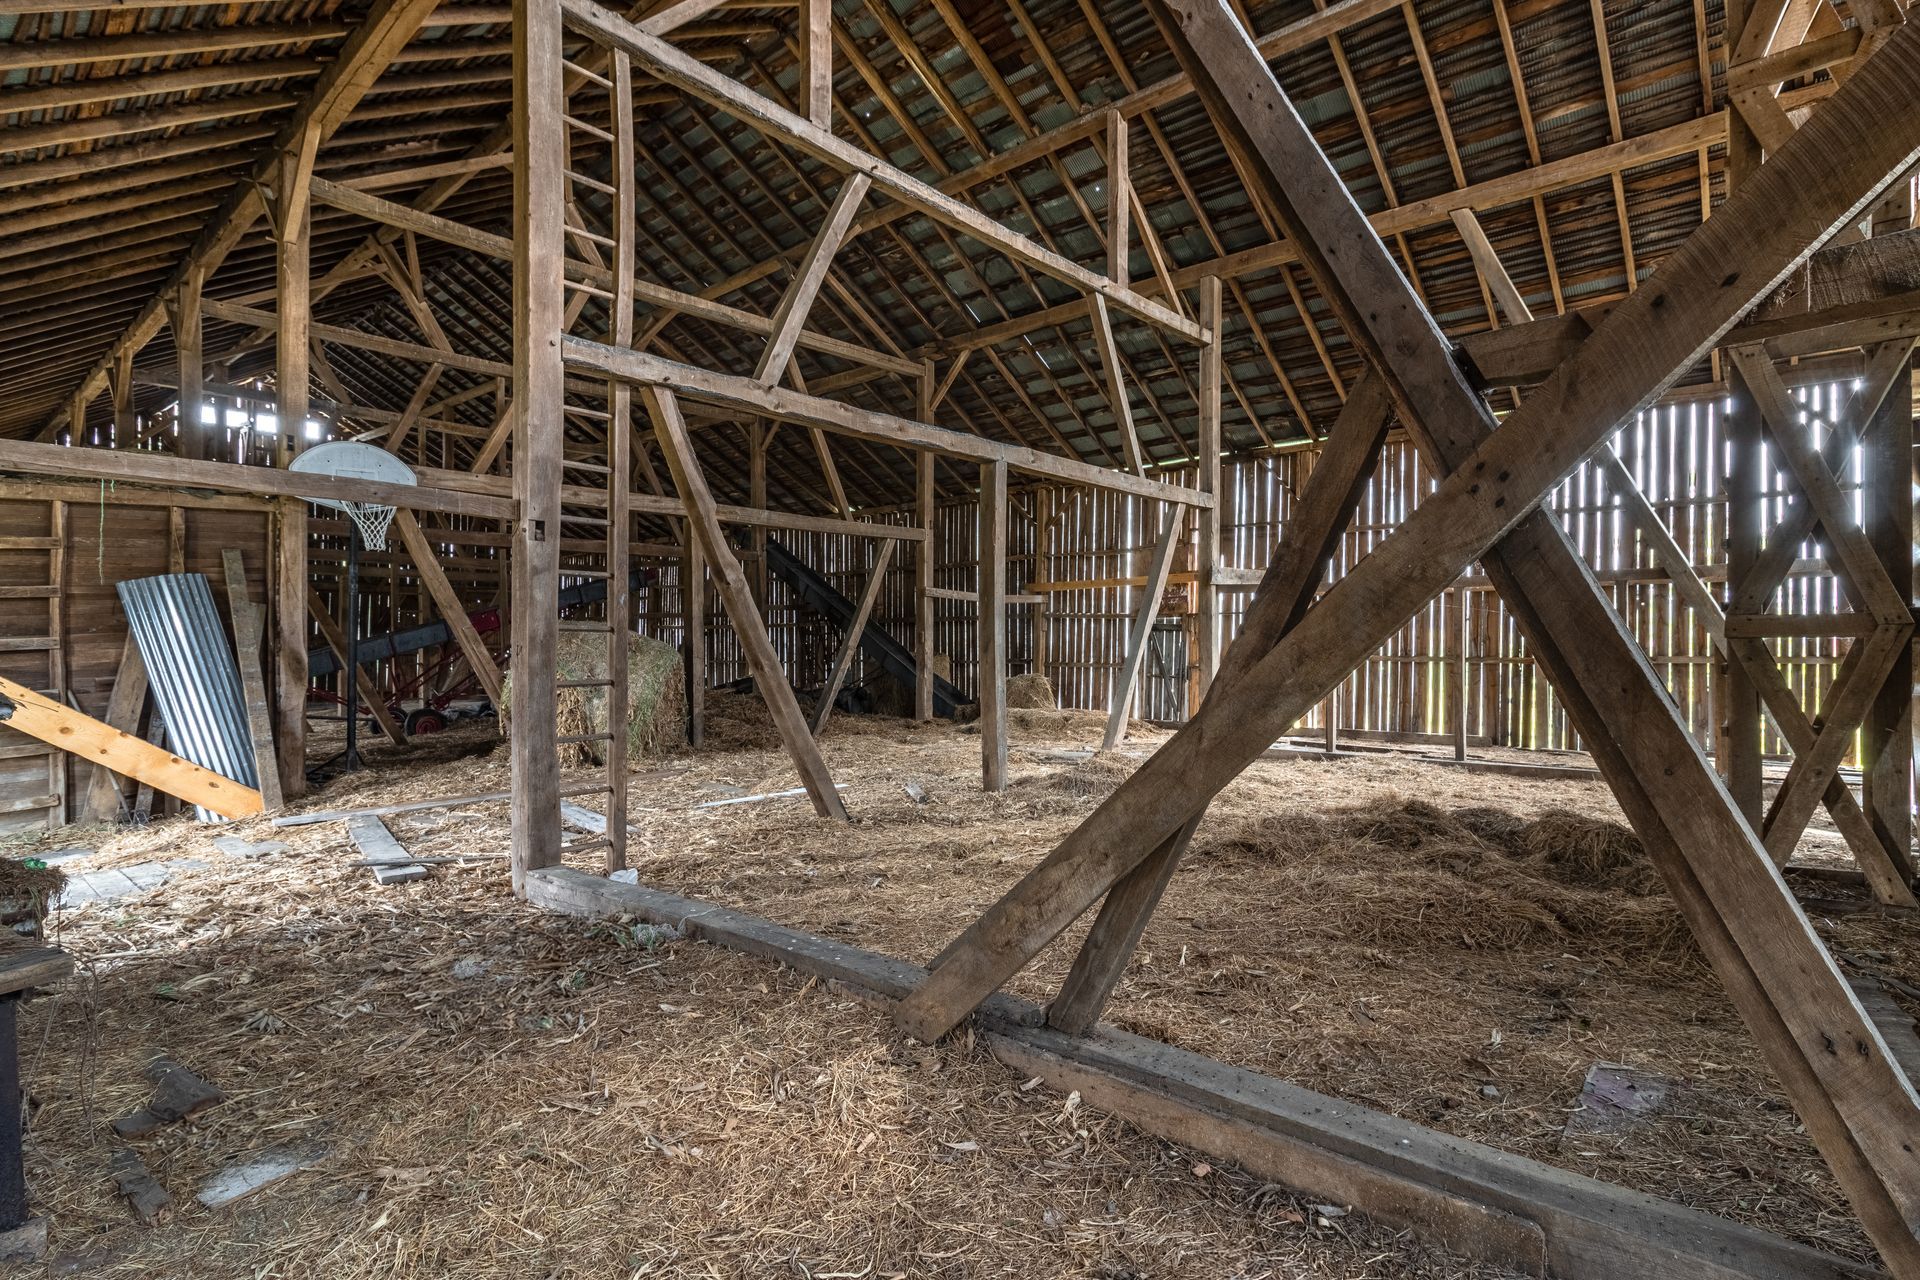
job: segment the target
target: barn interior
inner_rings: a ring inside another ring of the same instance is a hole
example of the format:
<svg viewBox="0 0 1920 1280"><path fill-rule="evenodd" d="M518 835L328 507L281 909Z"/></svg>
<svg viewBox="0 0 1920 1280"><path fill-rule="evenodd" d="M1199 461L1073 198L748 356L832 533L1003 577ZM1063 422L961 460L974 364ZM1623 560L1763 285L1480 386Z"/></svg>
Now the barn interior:
<svg viewBox="0 0 1920 1280"><path fill-rule="evenodd" d="M1582 1278L1920 1280L1920 901L1915 898L1916 342L1920 340L1920 30L1901 0L275 0L0 0L0 1255L34 1275Z"/></svg>

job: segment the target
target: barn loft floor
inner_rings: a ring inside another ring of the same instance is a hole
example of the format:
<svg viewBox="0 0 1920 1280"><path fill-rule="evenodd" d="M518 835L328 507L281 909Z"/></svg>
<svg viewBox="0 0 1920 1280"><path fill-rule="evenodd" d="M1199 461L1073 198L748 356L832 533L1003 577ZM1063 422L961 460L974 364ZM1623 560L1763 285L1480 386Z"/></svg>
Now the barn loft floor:
<svg viewBox="0 0 1920 1280"><path fill-rule="evenodd" d="M273 831L263 821L216 829L177 819L136 831L59 833L99 851L85 866L201 858L146 896L65 912L60 940L92 969L89 983L28 1010L22 1033L35 1112L29 1183L54 1225L54 1271L90 1275L478 1275L1308 1277L1494 1276L1353 1217L1322 1218L1310 1204L1018 1081L971 1043L911 1047L874 1010L786 971L702 945L541 913L505 895L503 860L440 865L418 885L377 888L335 823ZM1619 816L1601 784L1467 774L1399 754L1258 763L1218 803L1108 1014L1125 1027L1466 1136L1865 1259L1871 1256L1843 1201L1666 902L1600 820ZM1078 757L1099 738L1097 715L1015 712L1012 789L994 797L978 790L978 739L962 728L840 716L823 744L857 821L850 830L815 820L800 798L695 810L692 803L791 787L791 770L751 700L715 705L708 746L635 777L630 858L643 881L922 962L1113 788L1138 756ZM140 1064L164 1051L227 1090L227 1104L137 1145L178 1206L166 1226L137 1227L108 1177L109 1121L146 1100ZM331 783L304 807L330 809L504 788L506 752L450 734L402 764ZM1621 1063L1680 1081L1668 1112L1616 1137L1567 1131L1593 1063ZM388 818L415 855L505 854L505 804ZM1920 938L1911 922L1860 913L1816 920L1838 951L1920 985ZM191 1203L203 1179L237 1158L288 1143L311 1167L223 1211ZM246 863L212 851L213 834L286 840L289 851ZM1072 952L1063 947L1016 989L1044 1000Z"/></svg>

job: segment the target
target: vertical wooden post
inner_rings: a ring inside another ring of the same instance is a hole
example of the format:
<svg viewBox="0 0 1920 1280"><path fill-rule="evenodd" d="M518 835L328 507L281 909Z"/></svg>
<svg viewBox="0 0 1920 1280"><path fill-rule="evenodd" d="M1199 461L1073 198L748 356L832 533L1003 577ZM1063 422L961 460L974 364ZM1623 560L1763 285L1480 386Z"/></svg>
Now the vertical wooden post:
<svg viewBox="0 0 1920 1280"><path fill-rule="evenodd" d="M681 581L683 616L684 656L689 714L688 736L691 745L698 746L704 744L704 694L707 683L706 662L706 562L699 538L688 536L681 565Z"/></svg>
<svg viewBox="0 0 1920 1280"><path fill-rule="evenodd" d="M275 466L285 467L304 442L304 426L308 414L311 305L310 274L310 178L318 141L317 131L307 130L302 141L284 152L278 169L273 212L276 228L276 410L278 426L274 451Z"/></svg>
<svg viewBox="0 0 1920 1280"><path fill-rule="evenodd" d="M1463 584L1454 588L1449 597L1447 618L1449 623L1449 657L1448 690L1449 718L1453 740L1454 759L1461 760L1467 759L1467 739L1468 631L1466 623L1469 593Z"/></svg>
<svg viewBox="0 0 1920 1280"><path fill-rule="evenodd" d="M928 592L934 585L937 544L933 453L923 450L915 454L916 482L916 520L927 536L916 542L915 609L914 649L916 666L915 719L924 722L933 718L933 669L935 602ZM917 418L931 424L934 413L933 397L935 388L932 361L927 361L923 368L918 397Z"/></svg>
<svg viewBox="0 0 1920 1280"><path fill-rule="evenodd" d="M831 130L833 52L831 0L800 0L799 9L800 81L800 103L803 113L811 123L822 129Z"/></svg>
<svg viewBox="0 0 1920 1280"><path fill-rule="evenodd" d="M201 288L204 280L198 271L190 271L176 295L168 300L178 366L178 449L180 456L190 459L205 459L208 428L202 423L203 369L201 310Z"/></svg>
<svg viewBox="0 0 1920 1280"><path fill-rule="evenodd" d="M1044 587L1050 576L1047 559L1050 536L1056 517L1057 492L1051 485L1043 485L1034 491L1035 505L1035 524L1032 573L1029 578L1028 591L1038 593L1039 603L1033 606L1032 621L1032 664L1035 673L1052 682L1051 621L1051 592Z"/></svg>
<svg viewBox="0 0 1920 1280"><path fill-rule="evenodd" d="M307 505L300 498L280 498L273 520L274 535L272 660L274 676L274 735L282 796L293 799L305 794L306 700L308 687L307 554Z"/></svg>
<svg viewBox="0 0 1920 1280"><path fill-rule="evenodd" d="M1130 178L1128 125L1124 116L1117 110L1108 111L1106 124L1108 187L1108 276L1124 285L1130 281L1129 247L1130 233ZM1172 305L1179 306L1179 299L1169 299Z"/></svg>
<svg viewBox="0 0 1920 1280"><path fill-rule="evenodd" d="M1760 415L1743 378L1728 364L1728 381L1732 407L1726 415L1726 434L1732 460L1728 474L1727 600L1730 605L1740 582L1757 559L1763 534L1764 510ZM1759 695L1741 663L1720 656L1719 758L1716 762L1737 808L1757 831L1762 821L1761 747L1761 715ZM1726 183L1729 196L1760 166L1763 156L1759 141L1739 110L1728 110ZM1738 44L1750 19L1769 6L1752 0L1727 0L1725 11L1729 47ZM1779 9L1770 10L1777 20Z"/></svg>
<svg viewBox="0 0 1920 1280"><path fill-rule="evenodd" d="M1204 698L1218 670L1220 655L1220 593L1214 574L1221 557L1221 424L1223 365L1222 336L1222 284L1217 276L1203 279L1200 291L1200 319L1212 337L1201 353L1197 445L1199 452L1196 477L1197 488L1215 499L1215 506L1195 512L1198 524L1194 595L1199 695ZM1197 701L1188 711L1197 710Z"/></svg>
<svg viewBox="0 0 1920 1280"><path fill-rule="evenodd" d="M767 450L772 427L764 420L756 419L749 424L749 505L758 511L767 507ZM752 561L747 567L749 584L756 607L764 612L767 603L768 583L767 549L768 531L764 525L753 525L749 533Z"/></svg>
<svg viewBox="0 0 1920 1280"><path fill-rule="evenodd" d="M1914 444L1911 361L1863 432L1863 484L1865 491L1865 530L1877 556L1898 589L1911 603L1914 583L1914 513L1911 483ZM1903 878L1912 880L1912 801L1914 646L1905 645L1893 664L1863 723L1863 805L1871 826Z"/></svg>
<svg viewBox="0 0 1920 1280"><path fill-rule="evenodd" d="M984 790L994 792L1004 790L1007 784L1008 751L1006 716L1007 463L1002 459L980 466L979 520L978 645L978 696Z"/></svg>
<svg viewBox="0 0 1920 1280"><path fill-rule="evenodd" d="M564 327L563 244L566 140L563 121L562 30L559 0L513 0L514 280L512 477L519 512L511 547L511 620L514 680L510 752L513 778L511 867L514 892L523 894L527 871L559 862L561 840L558 751L554 732L561 482L564 438L564 375L559 343Z"/></svg>
<svg viewBox="0 0 1920 1280"><path fill-rule="evenodd" d="M119 448L132 448L137 436L132 368L134 352L129 348L121 352L116 359L112 383L113 425L111 446Z"/></svg>

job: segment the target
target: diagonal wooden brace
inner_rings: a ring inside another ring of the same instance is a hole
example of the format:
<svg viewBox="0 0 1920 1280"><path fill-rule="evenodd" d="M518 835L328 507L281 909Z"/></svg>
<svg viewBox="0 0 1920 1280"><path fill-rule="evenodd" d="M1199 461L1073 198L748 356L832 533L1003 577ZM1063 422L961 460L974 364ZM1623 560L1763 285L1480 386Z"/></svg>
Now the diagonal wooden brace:
<svg viewBox="0 0 1920 1280"><path fill-rule="evenodd" d="M1850 221L1920 150L1920 119L1889 137L1886 117L1920 89L1920 32L1905 28L1634 295L1498 431L1434 327L1227 7L1218 0L1172 0L1176 50L1245 170L1256 177L1352 339L1389 378L1404 420L1421 426L1451 474L1398 531L1336 584L1246 676L1228 710L1216 699L964 935L943 966L899 1006L906 1030L925 1037L945 1032L1171 835L1409 614L1479 556L1517 614L1621 802L1883 1254L1901 1275L1919 1275L1920 1102L1716 778L1645 658L1554 520L1537 512L1542 496L1626 418L1657 396L1824 238Z"/></svg>

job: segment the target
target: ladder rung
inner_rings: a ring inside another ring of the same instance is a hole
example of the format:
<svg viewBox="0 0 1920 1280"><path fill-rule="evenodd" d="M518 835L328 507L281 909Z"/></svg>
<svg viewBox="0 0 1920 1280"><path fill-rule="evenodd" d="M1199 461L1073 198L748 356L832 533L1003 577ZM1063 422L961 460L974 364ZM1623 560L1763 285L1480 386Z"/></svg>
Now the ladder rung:
<svg viewBox="0 0 1920 1280"><path fill-rule="evenodd" d="M612 299L613 295L611 292L583 282L565 281L565 287L606 299Z"/></svg>
<svg viewBox="0 0 1920 1280"><path fill-rule="evenodd" d="M563 463L563 469L587 471L599 474L609 474L610 468L602 464L586 462L567 461Z"/></svg>
<svg viewBox="0 0 1920 1280"><path fill-rule="evenodd" d="M605 837L594 837L592 838L564 843L560 846L560 853L564 856L572 854L601 850L611 847L611 842Z"/></svg>
<svg viewBox="0 0 1920 1280"><path fill-rule="evenodd" d="M563 411L567 414L604 420L611 416L608 411L582 406L567 405Z"/></svg>
<svg viewBox="0 0 1920 1280"><path fill-rule="evenodd" d="M566 514L562 514L561 519L564 524L580 524L604 527L609 523L605 518Z"/></svg>
<svg viewBox="0 0 1920 1280"><path fill-rule="evenodd" d="M608 794L612 790L606 782L597 782L595 783L577 784L571 787L563 788L559 794L564 799L587 795Z"/></svg>
<svg viewBox="0 0 1920 1280"><path fill-rule="evenodd" d="M592 242L608 247L615 247L615 239L584 228L568 226L565 230L566 234L587 239Z"/></svg>
<svg viewBox="0 0 1920 1280"><path fill-rule="evenodd" d="M616 141L613 134L570 114L563 114L563 120L566 124L610 143Z"/></svg>
<svg viewBox="0 0 1920 1280"><path fill-rule="evenodd" d="M596 742L607 742L612 740L612 734L585 734L560 736L555 740L557 745L573 745Z"/></svg>
<svg viewBox="0 0 1920 1280"><path fill-rule="evenodd" d="M563 68L587 80L607 88L611 89L611 82L606 78L572 61L563 59Z"/></svg>
<svg viewBox="0 0 1920 1280"><path fill-rule="evenodd" d="M567 178L608 195L616 195L616 188L612 185L570 169L565 171Z"/></svg>
<svg viewBox="0 0 1920 1280"><path fill-rule="evenodd" d="M610 574L606 571L568 568L563 568L560 572L562 576L567 577L580 578L592 580L603 580L609 578Z"/></svg>
<svg viewBox="0 0 1920 1280"><path fill-rule="evenodd" d="M610 680L577 680L575 681L556 681L554 687L560 689L610 688L612 683Z"/></svg>
<svg viewBox="0 0 1920 1280"><path fill-rule="evenodd" d="M557 624L560 631L609 634L612 629L604 623L580 622L562 620Z"/></svg>

